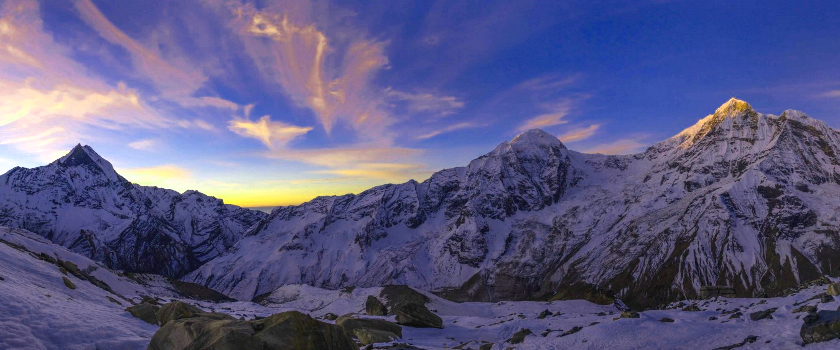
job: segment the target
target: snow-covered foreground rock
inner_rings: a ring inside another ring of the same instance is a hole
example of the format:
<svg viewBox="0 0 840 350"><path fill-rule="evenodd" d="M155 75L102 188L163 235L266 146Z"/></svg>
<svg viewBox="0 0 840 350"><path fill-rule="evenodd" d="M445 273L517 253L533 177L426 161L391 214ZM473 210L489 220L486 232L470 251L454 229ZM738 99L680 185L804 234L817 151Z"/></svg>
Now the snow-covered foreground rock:
<svg viewBox="0 0 840 350"><path fill-rule="evenodd" d="M702 285L734 286L737 296L778 296L785 289L826 274L840 276L840 133L822 122L790 109L777 116L758 113L744 101L732 99L695 125L639 154L622 156L585 154L569 150L554 136L539 130L528 131L463 167L441 170L425 181L375 187L356 195L320 197L301 205L278 208L227 253L212 260L184 278L246 301L286 284L304 284L333 289L350 286L380 286L394 282L437 292L452 300L487 301L535 299L547 300L558 292L573 296L596 287L606 294L614 294L632 305L656 306L688 296L697 298Z"/></svg>
<svg viewBox="0 0 840 350"><path fill-rule="evenodd" d="M144 296L153 296L164 302L180 299L208 311L224 312L238 318L253 319L287 311L300 311L329 323L334 322L323 318L329 313L338 315L353 313L366 317L395 321L393 316L364 316L366 297L380 295L381 287L326 290L304 285L287 285L261 297L261 304L243 301L221 303L188 299L178 295L165 279L148 275L132 279L116 273L29 232L0 227L0 349L145 349L157 327L132 316L124 309ZM393 343L408 344L423 349L449 349L462 345L461 349L478 349L482 345L494 349L708 349L740 343L749 336L757 336L756 342L744 344L744 349L801 349L799 332L805 312L791 312L805 305L814 305L823 310L833 310L840 306L840 299L824 303L809 298L825 292L826 285L807 288L788 297L759 299L721 299L695 302L701 311L653 310L641 312L639 318L619 318L621 312L612 305L599 305L581 300L546 302L511 301L492 303L473 302L457 303L423 292L431 301L426 306L443 319L444 329L403 327L403 337ZM113 293L69 273L64 275L55 263L45 260L41 253L58 260L73 262L82 271L105 283ZM804 349L835 349L840 347L840 339L827 342L807 345ZM776 308L771 319L751 320L750 313ZM531 331L521 343L512 344L508 341L523 328ZM69 278L76 289L66 287L61 277ZM674 322L659 322L663 318L672 318ZM377 344L377 348L386 348L389 344Z"/></svg>

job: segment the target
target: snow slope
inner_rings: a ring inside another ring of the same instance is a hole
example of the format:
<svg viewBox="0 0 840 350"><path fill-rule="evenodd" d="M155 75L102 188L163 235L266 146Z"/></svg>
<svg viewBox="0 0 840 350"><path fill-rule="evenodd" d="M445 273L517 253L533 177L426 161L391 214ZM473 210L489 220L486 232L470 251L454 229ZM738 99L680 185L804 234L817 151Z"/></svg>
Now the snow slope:
<svg viewBox="0 0 840 350"><path fill-rule="evenodd" d="M0 340L1 349L145 349L151 337L158 328L133 317L124 311L130 300L138 301L143 294L165 301L180 299L209 311L222 312L249 319L295 310L320 318L327 314L363 313L365 301L369 295L379 296L380 287L327 290L305 285L286 285L265 296L261 304L244 301L217 303L184 299L174 295L164 282L140 284L48 241L35 234L21 230L0 227ZM431 299L427 307L442 317L444 329L403 328L403 338L397 341L426 349L449 349L463 344L470 349L489 342L494 350L507 349L707 349L739 343L751 334L758 337L755 343L747 344L742 349L802 349L799 333L804 313L791 313L795 308L811 304L822 310L835 310L840 304L840 300L823 303L810 298L825 291L826 286L813 286L786 297L760 299L754 298L734 299L724 298L695 302L701 311L681 311L677 304L666 309L643 311L638 319L617 319L619 312L614 306L597 305L581 300L546 302L524 301L454 303L423 291ZM55 264L44 259L42 254L55 259L70 261L108 285L114 293L71 275L63 275ZM778 307L772 319L751 321L749 313ZM834 349L840 347L840 339L827 342L807 345L804 349ZM512 344L507 341L522 328L533 331L521 344ZM77 289L68 289L62 281L61 276L69 278ZM674 323L659 322L662 317L672 318ZM538 318L545 309L554 315ZM729 318L737 307L742 315ZM582 327L578 332L564 335L576 327ZM378 344L376 348L387 348L388 344ZM392 316L376 317L394 321Z"/></svg>
<svg viewBox="0 0 840 350"><path fill-rule="evenodd" d="M212 260L185 277L245 301L286 284L304 284L333 289L348 286L372 287L395 283L441 292L456 300L509 300L550 297L556 292L590 285L615 294L627 302L648 306L697 295L702 285L732 284L740 296L775 295L789 287L824 274L838 275L840 264L840 133L798 111L786 111L779 116L758 113L745 102L732 99L695 125L639 154L624 156L584 154L568 150L557 138L539 130L528 131L463 167L441 170L425 181L375 187L360 194L317 198L301 205L278 208L227 253Z"/></svg>
<svg viewBox="0 0 840 350"><path fill-rule="evenodd" d="M115 172L110 163L102 158L91 147L78 145L65 156L45 166L29 169L17 167L0 176L0 225L22 228L39 234L76 252L102 262L113 268L175 276L181 276L208 260L219 255L241 238L246 231L266 216L264 213L224 204L221 200L191 190L181 194L171 190L133 184Z"/></svg>
<svg viewBox="0 0 840 350"><path fill-rule="evenodd" d="M36 235L25 231L0 227L0 280L0 349L145 349L149 339L158 328L133 317L123 309L131 304L125 298L136 297L142 289L126 278L118 276L87 259L48 242ZM36 258L39 253L76 263L81 270L95 269L91 274L108 284L116 293L111 293L75 276L62 274L55 264ZM67 277L77 289L66 288L61 277Z"/></svg>

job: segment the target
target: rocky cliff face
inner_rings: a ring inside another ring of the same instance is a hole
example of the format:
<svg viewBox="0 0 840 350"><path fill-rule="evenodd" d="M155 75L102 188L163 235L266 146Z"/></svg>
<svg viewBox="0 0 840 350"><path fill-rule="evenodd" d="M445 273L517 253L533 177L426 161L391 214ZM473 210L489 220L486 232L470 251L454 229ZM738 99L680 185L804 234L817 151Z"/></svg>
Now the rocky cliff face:
<svg viewBox="0 0 840 350"><path fill-rule="evenodd" d="M730 284L741 295L772 294L823 273L837 274L840 221L837 214L840 207L840 133L796 110L777 116L757 113L745 102L733 99L693 126L637 155L619 156L584 154L566 149L555 137L538 130L528 131L464 167L442 170L425 181L377 187L356 195L319 198L299 206L279 208L228 253L214 259L185 278L245 300L291 282L331 288L354 285L367 286L401 283L437 291L456 299L488 300L542 298L583 286L613 293L630 302L648 305L698 294L701 285Z"/></svg>
<svg viewBox="0 0 840 350"><path fill-rule="evenodd" d="M39 234L76 252L105 263L110 267L138 272L150 272L176 277L193 270L201 264L219 255L241 238L247 230L266 216L262 213L225 204L220 200L191 190L181 194L171 190L133 184L116 173L110 163L102 158L91 147L78 145L65 156L45 166L29 169L16 167L0 177L0 225L22 228Z"/></svg>

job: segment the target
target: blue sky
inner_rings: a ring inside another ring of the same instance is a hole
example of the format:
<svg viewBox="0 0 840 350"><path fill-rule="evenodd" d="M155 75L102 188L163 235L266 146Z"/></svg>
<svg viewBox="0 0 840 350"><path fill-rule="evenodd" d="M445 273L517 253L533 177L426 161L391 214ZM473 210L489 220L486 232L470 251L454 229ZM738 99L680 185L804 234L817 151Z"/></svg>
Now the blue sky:
<svg viewBox="0 0 840 350"><path fill-rule="evenodd" d="M0 172L15 166L39 166L64 154L77 143L90 144L131 181L179 190L196 189L232 203L251 206L299 203L315 196L356 192L378 184L425 179L433 170L462 165L527 128L538 127L558 136L571 149L587 152L635 153L688 127L734 95L749 102L760 112L777 114L789 108L802 110L836 128L840 123L840 2L662 1L436 1L255 1L236 0L168 1L59 1L7 0L0 5Z"/></svg>

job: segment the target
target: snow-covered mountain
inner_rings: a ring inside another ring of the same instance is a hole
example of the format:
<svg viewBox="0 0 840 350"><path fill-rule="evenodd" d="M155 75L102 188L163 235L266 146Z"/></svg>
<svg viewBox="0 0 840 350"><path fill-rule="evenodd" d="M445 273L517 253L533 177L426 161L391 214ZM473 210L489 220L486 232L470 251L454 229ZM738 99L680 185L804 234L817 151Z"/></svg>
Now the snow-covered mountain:
<svg viewBox="0 0 840 350"><path fill-rule="evenodd" d="M171 190L133 184L118 174L109 163L88 146L77 145L65 156L45 166L29 169L17 167L0 176L0 224L32 231L87 257L103 262L109 267L137 272L149 272L172 276L180 276L222 253L242 237L247 230L266 217L264 213L224 204L221 200L192 190L181 194Z"/></svg>
<svg viewBox="0 0 840 350"><path fill-rule="evenodd" d="M283 285L300 283L329 288L399 283L441 292L454 299L491 300L547 297L570 287L594 286L634 303L650 305L686 296L696 296L702 285L733 285L739 295L774 294L824 273L837 275L840 264L840 134L823 123L791 109L778 116L755 112L746 102L732 99L688 129L635 155L619 156L585 154L569 150L555 137L539 130L528 131L463 167L441 170L425 181L375 187L360 194L317 198L301 205L278 208L227 253L212 260L184 278L245 300Z"/></svg>

